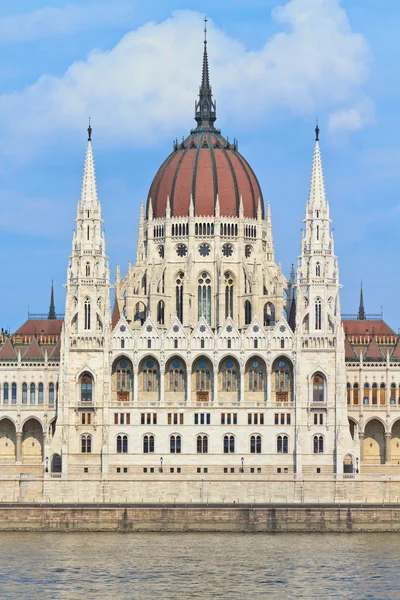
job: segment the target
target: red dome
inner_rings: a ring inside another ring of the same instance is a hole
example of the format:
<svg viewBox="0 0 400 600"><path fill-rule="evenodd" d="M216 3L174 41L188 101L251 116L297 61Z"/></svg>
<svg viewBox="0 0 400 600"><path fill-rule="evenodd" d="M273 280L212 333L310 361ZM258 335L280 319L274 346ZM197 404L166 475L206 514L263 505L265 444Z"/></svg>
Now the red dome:
<svg viewBox="0 0 400 600"><path fill-rule="evenodd" d="M195 216L213 216L215 212L215 201L218 193L221 216L239 216L240 195L242 196L244 217L256 218L259 198L261 200L262 216L264 212L262 193L257 179L249 164L237 150L237 143L231 144L212 126L210 127L198 127L180 144L176 143L173 151L161 165L151 185L147 201L147 216L150 197L152 201L153 218L165 218L168 195L170 199L171 216L187 216L189 212L190 197L193 196L194 212Z"/></svg>

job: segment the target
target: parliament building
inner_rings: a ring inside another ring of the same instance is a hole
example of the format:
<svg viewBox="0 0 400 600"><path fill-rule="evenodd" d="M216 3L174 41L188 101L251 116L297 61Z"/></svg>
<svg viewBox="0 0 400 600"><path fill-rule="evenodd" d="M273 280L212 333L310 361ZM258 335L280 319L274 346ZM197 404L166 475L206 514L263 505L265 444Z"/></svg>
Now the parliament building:
<svg viewBox="0 0 400 600"><path fill-rule="evenodd" d="M78 203L70 257L66 261L66 301L63 319L56 316L53 293L47 318L29 318L17 331L0 333L0 480L13 481L51 482L53 491L67 481L75 496L86 498L83 485L90 480L93 499L98 498L100 486L117 486L123 481L126 496L134 483L155 482L159 498L161 486L182 481L214 482L223 489L224 481L274 481L278 478L351 478L400 474L400 337L380 318L367 318L361 296L358 314L351 318L341 317L339 267L324 184L318 125L316 129L309 196L305 201L305 217L298 258L287 279L275 257L270 204L265 206L258 178L237 147L216 128L216 109L209 78L206 40L194 128L173 149L156 173L140 213L135 263L123 274L118 266L115 283L111 283L100 201L97 195L91 129L89 125L81 198ZM0 501L6 501L12 487L0 487Z"/></svg>

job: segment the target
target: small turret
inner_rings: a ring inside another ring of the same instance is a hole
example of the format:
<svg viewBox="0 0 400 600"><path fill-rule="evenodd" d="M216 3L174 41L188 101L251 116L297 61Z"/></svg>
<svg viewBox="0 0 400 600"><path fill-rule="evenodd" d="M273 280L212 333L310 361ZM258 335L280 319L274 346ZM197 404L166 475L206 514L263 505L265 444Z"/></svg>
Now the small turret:
<svg viewBox="0 0 400 600"><path fill-rule="evenodd" d="M54 294L53 279L52 281L51 290L50 307L49 305L48 319L50 320L54 320L57 318L55 308L54 298Z"/></svg>
<svg viewBox="0 0 400 600"><path fill-rule="evenodd" d="M365 320L366 318L364 305L363 296L363 292L362 281L361 279L360 297L360 301L358 313L358 320Z"/></svg>

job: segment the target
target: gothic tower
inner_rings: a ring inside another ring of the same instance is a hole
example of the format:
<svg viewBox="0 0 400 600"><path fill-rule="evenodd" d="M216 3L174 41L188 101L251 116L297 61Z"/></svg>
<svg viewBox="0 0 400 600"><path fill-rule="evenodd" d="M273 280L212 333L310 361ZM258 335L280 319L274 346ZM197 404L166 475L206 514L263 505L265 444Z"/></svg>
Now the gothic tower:
<svg viewBox="0 0 400 600"><path fill-rule="evenodd" d="M60 395L58 423L62 436L63 471L79 469L79 462L86 449L78 447L85 442L90 446L94 471L106 470L105 450L107 443L107 435L101 426L107 409L107 396L109 388L109 357L111 314L110 307L110 280L108 258L106 254L104 233L101 228L101 206L97 194L94 163L92 148L92 129L89 123L87 146L81 195L77 208L76 229L73 235L72 248L67 274L65 315L62 342L62 361L60 379ZM69 432L71 427L86 429L81 436L74 436L75 447L71 447ZM68 454L69 468L64 457ZM93 427L98 431L94 436Z"/></svg>

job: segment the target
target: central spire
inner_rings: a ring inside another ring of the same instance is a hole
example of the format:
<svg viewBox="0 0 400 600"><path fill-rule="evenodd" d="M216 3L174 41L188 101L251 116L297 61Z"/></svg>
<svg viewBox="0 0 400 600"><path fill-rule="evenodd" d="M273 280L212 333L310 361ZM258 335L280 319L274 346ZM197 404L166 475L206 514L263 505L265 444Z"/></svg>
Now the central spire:
<svg viewBox="0 0 400 600"><path fill-rule="evenodd" d="M50 306L49 305L48 319L50 320L54 320L57 318L55 310L54 296L54 292L53 281L52 279L51 291Z"/></svg>
<svg viewBox="0 0 400 600"><path fill-rule="evenodd" d="M319 143L319 138L320 130L317 122L315 129L315 144L313 162L309 198L309 203L317 208L323 208L326 204L326 199L322 165Z"/></svg>
<svg viewBox="0 0 400 600"><path fill-rule="evenodd" d="M365 320L366 318L364 304L363 298L363 294L362 281L361 282L360 297L360 301L358 315L358 320Z"/></svg>
<svg viewBox="0 0 400 600"><path fill-rule="evenodd" d="M207 48L207 19L205 16L204 23L204 45L203 60L201 84L199 90L199 98L195 105L195 119L197 122L199 127L209 127L214 128L214 123L216 119L216 104L212 97L212 89L210 84Z"/></svg>

